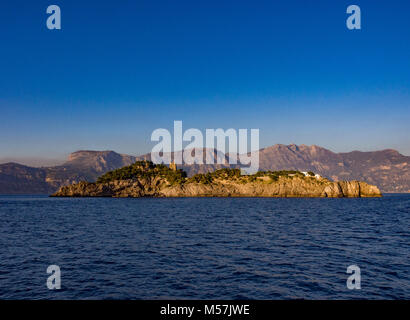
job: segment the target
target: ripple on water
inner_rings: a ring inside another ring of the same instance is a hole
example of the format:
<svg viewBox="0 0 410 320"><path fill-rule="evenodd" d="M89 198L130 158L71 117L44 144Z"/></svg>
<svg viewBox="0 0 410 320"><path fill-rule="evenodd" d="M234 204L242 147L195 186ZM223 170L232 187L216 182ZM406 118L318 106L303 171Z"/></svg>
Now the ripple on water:
<svg viewBox="0 0 410 320"><path fill-rule="evenodd" d="M409 257L410 249L410 194L376 199L254 199L250 198L130 199L62 199L37 196L0 196L0 299L162 299L166 298L209 299L381 299L410 299ZM46 267L51 264L60 265L62 274L62 290L52 292L46 288ZM346 289L346 267L352 264L360 265L362 275L362 289L353 291Z"/></svg>

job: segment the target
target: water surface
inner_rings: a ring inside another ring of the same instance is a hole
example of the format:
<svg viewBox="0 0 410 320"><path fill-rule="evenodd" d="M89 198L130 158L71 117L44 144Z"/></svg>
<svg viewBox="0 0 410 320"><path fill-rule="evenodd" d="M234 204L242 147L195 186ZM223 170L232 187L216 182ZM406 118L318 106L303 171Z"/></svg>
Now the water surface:
<svg viewBox="0 0 410 320"><path fill-rule="evenodd" d="M50 198L43 196L0 196L0 299L275 299L410 299L410 195L388 195L382 198L336 199L226 198L124 199L90 198L77 199L67 198ZM354 264L361 268L361 290L349 290L346 286L346 267ZM46 285L48 265L61 266L62 290L48 290Z"/></svg>

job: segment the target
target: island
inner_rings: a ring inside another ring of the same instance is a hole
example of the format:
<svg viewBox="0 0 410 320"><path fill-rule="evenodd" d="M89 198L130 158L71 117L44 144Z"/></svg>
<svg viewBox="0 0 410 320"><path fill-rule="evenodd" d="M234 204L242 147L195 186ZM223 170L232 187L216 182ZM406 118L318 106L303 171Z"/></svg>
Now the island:
<svg viewBox="0 0 410 320"><path fill-rule="evenodd" d="M359 181L340 181L334 182L313 173L304 173L292 170L288 171L260 171L253 175L242 175L239 169L226 168L203 174L197 174L188 178L185 172L174 165L155 164L149 161L138 161L131 165L111 171L98 178L96 182L81 182L61 187L52 197L131 197L135 198L142 197L323 197L332 198L355 197L382 197L379 187Z"/></svg>

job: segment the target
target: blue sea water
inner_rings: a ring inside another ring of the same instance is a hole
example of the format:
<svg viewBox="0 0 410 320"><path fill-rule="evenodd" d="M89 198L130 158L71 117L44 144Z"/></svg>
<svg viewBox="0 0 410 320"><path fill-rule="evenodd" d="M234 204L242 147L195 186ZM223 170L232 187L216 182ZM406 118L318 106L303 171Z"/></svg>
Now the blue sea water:
<svg viewBox="0 0 410 320"><path fill-rule="evenodd" d="M50 198L43 196L0 196L0 299L303 299L410 299L410 195L388 195L382 198L334 199L201 198L170 198L166 199ZM49 265L58 265L61 269L61 290L49 290L46 285L47 275L46 270ZM361 270L361 290L349 290L346 286L347 275L346 270L349 265L358 265Z"/></svg>

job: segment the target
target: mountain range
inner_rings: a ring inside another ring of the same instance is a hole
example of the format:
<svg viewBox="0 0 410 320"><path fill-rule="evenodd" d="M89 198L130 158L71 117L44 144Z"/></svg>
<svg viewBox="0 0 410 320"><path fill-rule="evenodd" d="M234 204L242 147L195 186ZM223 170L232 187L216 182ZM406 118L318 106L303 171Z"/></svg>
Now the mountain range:
<svg viewBox="0 0 410 320"><path fill-rule="evenodd" d="M391 149L369 152L354 151L346 153L335 153L327 149L318 146L294 145L286 145L278 144L259 150L259 170L289 170L312 171L332 180L336 181L349 180L359 180L378 186L383 193L399 193L410 192L410 157ZM129 165L138 160L151 160L150 154L135 156L120 154L113 151L89 151L83 150L72 153L64 164L55 166L36 168L14 163L0 164L0 194L51 194L62 186L83 181L93 181L106 172ZM183 165L178 167L184 169L190 176L197 173L203 173L226 167L237 167L228 164L227 155L215 150L205 150L205 152L212 152L219 157L224 157L222 164L208 165Z"/></svg>

